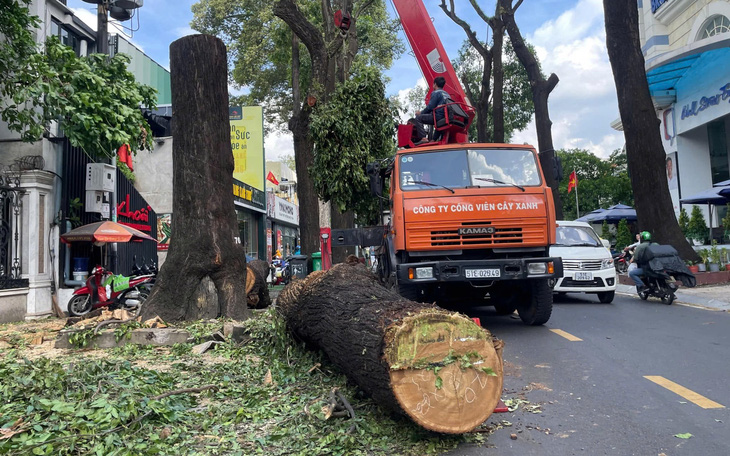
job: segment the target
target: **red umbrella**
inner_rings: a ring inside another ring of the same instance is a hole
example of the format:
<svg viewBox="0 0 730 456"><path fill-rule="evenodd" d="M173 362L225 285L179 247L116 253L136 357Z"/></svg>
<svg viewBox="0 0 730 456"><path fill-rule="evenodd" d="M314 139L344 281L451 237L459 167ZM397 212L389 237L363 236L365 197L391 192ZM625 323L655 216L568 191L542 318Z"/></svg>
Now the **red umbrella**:
<svg viewBox="0 0 730 456"><path fill-rule="evenodd" d="M61 240L68 244L79 241L94 242L128 242L131 240L151 240L157 242L154 238L138 230L122 224L110 221L101 221L79 227L61 235Z"/></svg>

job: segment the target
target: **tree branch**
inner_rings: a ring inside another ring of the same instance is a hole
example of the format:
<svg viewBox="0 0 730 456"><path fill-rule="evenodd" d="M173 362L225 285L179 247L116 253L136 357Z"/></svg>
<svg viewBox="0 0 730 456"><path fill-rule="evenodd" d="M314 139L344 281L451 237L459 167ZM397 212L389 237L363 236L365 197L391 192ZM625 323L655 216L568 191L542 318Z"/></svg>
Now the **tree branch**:
<svg viewBox="0 0 730 456"><path fill-rule="evenodd" d="M491 25L491 19L493 18L488 17L479 6L476 1L477 0L469 0L472 6L483 21Z"/></svg>
<svg viewBox="0 0 730 456"><path fill-rule="evenodd" d="M454 0L449 0L450 4L450 11L446 4L445 0L441 0L440 7L449 18L450 18L465 31L470 43L479 53L484 59L490 58L490 50L485 47L478 39L476 35L467 23L456 15L454 9Z"/></svg>
<svg viewBox="0 0 730 456"><path fill-rule="evenodd" d="M374 0L368 0L360 6L355 14L353 14L353 19L355 19L359 17L362 13L374 3Z"/></svg>

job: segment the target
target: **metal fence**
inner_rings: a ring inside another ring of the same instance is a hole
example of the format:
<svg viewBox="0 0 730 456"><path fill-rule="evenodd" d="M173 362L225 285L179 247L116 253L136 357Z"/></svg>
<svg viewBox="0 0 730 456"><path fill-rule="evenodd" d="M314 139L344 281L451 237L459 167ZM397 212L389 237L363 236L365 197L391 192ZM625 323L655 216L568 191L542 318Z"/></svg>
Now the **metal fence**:
<svg viewBox="0 0 730 456"><path fill-rule="evenodd" d="M20 187L20 179L19 174L0 171L0 289L24 288L28 286L28 279L22 279L22 255L20 242L22 225L22 196L24 192Z"/></svg>

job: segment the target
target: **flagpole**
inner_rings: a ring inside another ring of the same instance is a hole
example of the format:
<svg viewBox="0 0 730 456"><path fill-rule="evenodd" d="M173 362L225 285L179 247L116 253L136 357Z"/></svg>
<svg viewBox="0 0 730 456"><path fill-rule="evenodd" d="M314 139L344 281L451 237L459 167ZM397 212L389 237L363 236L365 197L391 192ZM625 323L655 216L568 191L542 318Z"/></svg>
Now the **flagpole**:
<svg viewBox="0 0 730 456"><path fill-rule="evenodd" d="M574 168L573 174L575 177L575 188L574 186L576 193L575 192L576 204L576 215L577 213L576 219L579 218L580 218L579 211L578 195L577 174L576 175L575 170Z"/></svg>

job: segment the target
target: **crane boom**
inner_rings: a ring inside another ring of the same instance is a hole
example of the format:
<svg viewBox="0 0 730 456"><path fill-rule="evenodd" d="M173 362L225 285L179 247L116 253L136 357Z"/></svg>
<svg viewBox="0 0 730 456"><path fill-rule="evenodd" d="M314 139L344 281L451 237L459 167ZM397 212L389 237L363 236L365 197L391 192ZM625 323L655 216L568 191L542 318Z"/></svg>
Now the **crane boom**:
<svg viewBox="0 0 730 456"><path fill-rule="evenodd" d="M400 19L405 33L428 85L432 84L435 77L442 76L446 79L445 89L456 103L470 104L464 92L450 60L449 59L422 0L392 0Z"/></svg>

